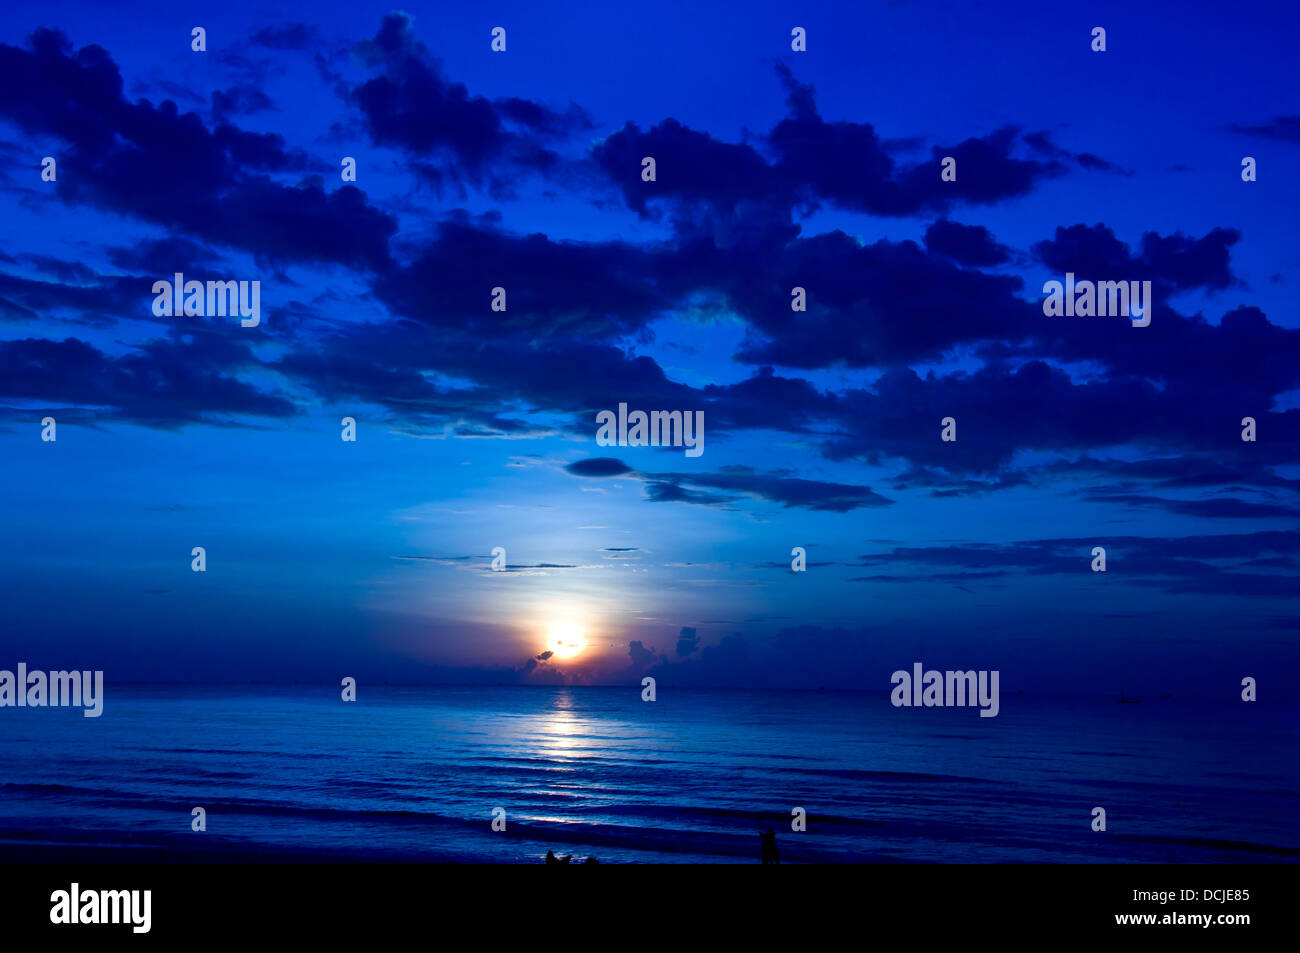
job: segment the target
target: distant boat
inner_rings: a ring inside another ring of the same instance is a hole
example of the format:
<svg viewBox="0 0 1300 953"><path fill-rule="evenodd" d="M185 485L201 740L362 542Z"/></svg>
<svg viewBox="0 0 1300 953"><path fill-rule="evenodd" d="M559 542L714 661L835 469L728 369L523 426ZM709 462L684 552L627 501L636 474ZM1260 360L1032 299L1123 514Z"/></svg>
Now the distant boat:
<svg viewBox="0 0 1300 953"><path fill-rule="evenodd" d="M1123 704L1133 704L1140 703L1140 699L1136 697L1130 697L1122 692L1120 696L1117 700L1118 703Z"/></svg>

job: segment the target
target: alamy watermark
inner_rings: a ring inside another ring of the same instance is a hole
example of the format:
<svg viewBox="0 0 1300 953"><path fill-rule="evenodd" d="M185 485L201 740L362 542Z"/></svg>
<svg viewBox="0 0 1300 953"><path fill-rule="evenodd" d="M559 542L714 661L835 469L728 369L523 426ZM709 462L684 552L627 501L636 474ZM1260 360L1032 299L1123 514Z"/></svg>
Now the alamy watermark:
<svg viewBox="0 0 1300 953"><path fill-rule="evenodd" d="M85 707L84 717L100 717L103 707L103 671L28 671L26 663L19 662L16 673L0 669L0 707Z"/></svg>
<svg viewBox="0 0 1300 953"><path fill-rule="evenodd" d="M619 403L617 413L608 409L597 413L596 422L599 426L595 441L601 447L616 446L622 447L651 446L686 447L685 456L698 457L703 453L704 433L704 411L637 411L627 412L627 403Z"/></svg>
<svg viewBox="0 0 1300 953"><path fill-rule="evenodd" d="M51 895L50 922L57 925L104 924L131 924L133 933L140 934L151 932L151 890L82 890L78 882L72 882L68 890L56 890Z"/></svg>
<svg viewBox="0 0 1300 953"><path fill-rule="evenodd" d="M158 280L152 285L154 315L161 317L180 316L205 316L210 317L241 316L241 327L257 327L260 322L260 280L241 280L213 281L185 280L182 273L174 273L174 281Z"/></svg>
<svg viewBox="0 0 1300 953"><path fill-rule="evenodd" d="M1129 317L1133 327L1146 327L1151 323L1152 281L1075 281L1074 272L1066 272L1065 282L1050 280L1043 284L1043 312L1045 316L1116 317Z"/></svg>
<svg viewBox="0 0 1300 953"><path fill-rule="evenodd" d="M890 678L894 687L891 693L891 704L895 707L962 707L979 705L981 717L996 717L1000 710L999 671L952 671L924 670L921 662L915 662L911 673L904 670L895 671Z"/></svg>

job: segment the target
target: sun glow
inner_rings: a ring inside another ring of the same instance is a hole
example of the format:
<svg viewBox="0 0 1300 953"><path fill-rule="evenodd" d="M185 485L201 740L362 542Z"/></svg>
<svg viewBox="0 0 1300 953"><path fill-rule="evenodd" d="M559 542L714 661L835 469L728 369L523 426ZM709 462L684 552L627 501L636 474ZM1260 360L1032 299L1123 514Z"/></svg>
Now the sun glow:
<svg viewBox="0 0 1300 953"><path fill-rule="evenodd" d="M548 635L548 650L552 652L554 657L558 659L572 659L581 653L585 646L581 628L575 623L568 621L557 621L551 624Z"/></svg>

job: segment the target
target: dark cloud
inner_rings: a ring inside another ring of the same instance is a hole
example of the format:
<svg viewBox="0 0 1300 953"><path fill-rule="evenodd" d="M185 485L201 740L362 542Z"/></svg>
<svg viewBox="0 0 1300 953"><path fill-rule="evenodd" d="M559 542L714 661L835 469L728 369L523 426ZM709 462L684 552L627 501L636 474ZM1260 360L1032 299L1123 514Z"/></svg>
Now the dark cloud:
<svg viewBox="0 0 1300 953"><path fill-rule="evenodd" d="M272 110L272 101L260 88L249 86L214 91L212 95L212 113L215 120L224 121L242 115L249 115Z"/></svg>
<svg viewBox="0 0 1300 953"><path fill-rule="evenodd" d="M593 458L568 465L565 469L576 476L614 476L629 475L646 483L646 498L653 502L683 502L714 506L734 504L745 495L785 506L836 512L847 512L857 508L887 506L893 502L866 487L803 479L784 471L763 472L747 466L730 466L698 473L653 473L636 471L615 458Z"/></svg>
<svg viewBox="0 0 1300 953"><path fill-rule="evenodd" d="M1179 456L1130 460L1101 459L1085 456L1063 459L1043 468L1053 476L1069 473L1079 475L1097 474L1112 479L1123 479L1169 489L1204 488L1247 484L1263 488L1275 488L1300 492L1300 480L1284 477L1248 458L1229 464L1220 459L1189 453Z"/></svg>
<svg viewBox="0 0 1300 953"><path fill-rule="evenodd" d="M695 628L691 627L682 627L679 636L676 647L676 653L679 658L683 658L692 654L698 647L701 641Z"/></svg>
<svg viewBox="0 0 1300 953"><path fill-rule="evenodd" d="M1050 269L1062 272L1073 271L1079 279L1124 280L1151 280L1171 290L1185 290L1191 288L1224 289L1238 282L1229 266L1229 250L1240 240L1240 233L1233 229L1217 228L1198 240L1179 233L1163 237L1151 231L1143 235L1141 251L1136 255L1105 225L1078 225L1056 228L1055 238L1035 244L1033 251Z"/></svg>
<svg viewBox="0 0 1300 953"><path fill-rule="evenodd" d="M1021 450L1032 449L1065 453L1127 445L1197 453L1213 448L1231 462L1251 449L1255 465L1300 460L1300 411L1256 414L1260 427L1267 427L1271 436L1268 445L1242 444L1239 407L1265 407L1264 389L1230 377L1231 362L1221 362L1216 386L1208 387L1171 372L1169 377L1116 374L1075 383L1065 371L1037 359L1018 366L992 363L973 373L922 376L911 370L889 370L869 389L843 394L839 434L823 442L823 453L832 460L854 458L877 463L900 457L917 466L943 468L953 474L998 473ZM942 443L940 420L951 415L957 422L957 441ZM1160 353L1156 359L1162 363L1174 356Z"/></svg>
<svg viewBox="0 0 1300 953"><path fill-rule="evenodd" d="M1022 279L964 269L910 241L896 243L884 239L868 245L838 231L792 241L775 259L738 271L728 294L736 310L745 315L757 333L741 348L738 357L747 362L809 369L836 365L883 367L937 357L958 344L990 339L1021 339L1029 336L1041 320L1041 309L1021 299ZM791 287L805 287L809 300L807 312L791 313Z"/></svg>
<svg viewBox="0 0 1300 953"><path fill-rule="evenodd" d="M824 120L816 111L812 87L797 82L788 68L780 64L778 72L787 92L790 115L775 126L766 140L778 158L776 165L782 180L806 189L814 196L844 208L884 215L906 215L929 209L943 209L960 200L975 205L991 203L1027 193L1041 180L1063 174L1059 163L1015 158L1011 154L1018 137L1014 127L1004 127L982 138L971 138L953 145L931 147L931 161L907 167L898 167L869 124ZM940 176L941 160L950 156L957 161L957 181L943 182Z"/></svg>
<svg viewBox="0 0 1300 953"><path fill-rule="evenodd" d="M1008 262L1011 257L1010 250L995 241L990 231L982 226L971 226L942 219L931 224L927 229L924 238L926 249L932 253L945 256L964 266L981 267L991 267Z"/></svg>
<svg viewBox="0 0 1300 953"><path fill-rule="evenodd" d="M77 263L48 261L27 256L28 273L57 275L60 280L46 281L9 274L0 274L0 320L13 321L59 320L77 324L104 326L111 325L135 311L152 316L148 309L149 298L142 294L150 286L142 279L102 276Z"/></svg>
<svg viewBox="0 0 1300 953"><path fill-rule="evenodd" d="M749 670L751 664L749 643L742 635L733 633L722 638L718 645L704 647L697 656L684 662L670 663L665 659L648 673L662 683L682 686L703 687L724 684L735 684L751 674Z"/></svg>
<svg viewBox="0 0 1300 953"><path fill-rule="evenodd" d="M445 158L455 165L441 169L480 184L523 169L546 170L556 166L558 155L538 144L538 138L562 137L589 126L589 121L576 106L562 114L516 96L496 101L470 93L464 85L444 78L439 64L414 37L411 18L405 13L386 14L375 37L357 46L356 55L366 66L383 71L349 90L348 98L362 114L366 128L375 144L393 146L420 156Z"/></svg>
<svg viewBox="0 0 1300 953"><path fill-rule="evenodd" d="M303 50L320 45L321 40L316 27L301 23L294 23L280 27L266 27L257 31L250 40L254 44L272 49L287 50Z"/></svg>
<svg viewBox="0 0 1300 953"><path fill-rule="evenodd" d="M211 247L176 234L163 239L146 239L129 246L107 246L108 260L118 269L146 276L157 270L159 262L165 262L176 271L190 273L200 270L209 271L220 259L219 253Z"/></svg>
<svg viewBox="0 0 1300 953"><path fill-rule="evenodd" d="M102 326L135 314L151 320L138 274L216 270L226 249L245 250L266 261L351 265L372 292L365 321L326 320L353 300L266 302L267 330L285 346L273 357L255 358L246 345L203 334L138 343L116 357L82 341L8 342L6 397L83 402L103 414L171 426L183 421L284 416L312 400L367 405L396 429L466 436L542 436L559 430L591 437L596 412L624 399L630 406L704 410L714 439L753 429L797 435L829 461L859 460L898 468L893 484L954 498L1046 483L1091 465L1102 478L1243 489L1213 500L1184 501L1141 486L1103 485L1081 498L1166 509L1186 516L1247 518L1288 514L1287 501L1251 499L1250 490L1293 488L1272 468L1300 461L1300 411L1273 409L1300 384L1300 332L1274 323L1255 306L1234 306L1217 321L1178 313L1166 299L1180 291L1242 289L1230 259L1240 234L1217 227L1200 236L1148 232L1133 249L1104 224L1067 226L1032 248L1044 266L1086 277L1153 280L1158 304L1149 329L1043 317L1039 295L1018 277L983 272L1012 258L986 228L940 219L926 230L925 243L861 240L839 231L805 236L793 213L823 204L879 214L909 214L1011 198L1091 157L1062 150L1045 132L1021 136L1011 125L905 162L920 141L882 140L871 125L823 119L810 89L781 67L789 114L766 134L730 144L668 118L644 130L631 122L593 148L589 164L620 184L629 207L669 214L670 240L577 242L504 230L500 215L449 212L388 255L397 220L349 185L327 192L283 139L181 111L171 102L125 101L118 67L95 45L75 50L61 33L37 30L26 47L0 45L0 115L26 134L62 139L73 175L60 178L57 196L165 226L168 234L106 249L112 265L133 275L104 276L80 261L9 255L0 282L0 318L31 322L41 316ZM349 91L371 137L473 179L550 166L535 150L582 127L584 118L518 97L486 98L450 80L413 34L408 16L393 13L355 53L371 75ZM577 461L567 471L586 478L631 475L644 482L647 500L728 507L755 498L782 506L842 512L891 502L867 487L744 468L675 472L639 464L609 458ZM746 332L734 358L755 367L750 377L727 384L681 384L638 349L662 316L690 322L695 308L735 315ZM1197 464L1144 477L1140 465L1092 459L1124 446L1153 461L1193 454ZM879 371L869 385L818 385L799 372L843 367ZM312 45L316 38L291 25L258 32L253 42L278 50ZM1016 469L1017 455L1029 450L1061 454L1068 463ZM1240 419L1255 416L1265 440L1242 449ZM249 87L241 78L217 113L233 117ZM926 371L916 365L970 354L962 370ZM937 159L958 157L958 182L940 182ZM657 183L640 181L640 157L659 159ZM957 443L937 439L945 416L958 418ZM808 311L790 311L790 288L807 288ZM506 288L508 311L490 311L491 288ZM175 392L174 411L159 395Z"/></svg>
<svg viewBox="0 0 1300 953"><path fill-rule="evenodd" d="M736 502L736 497L728 495L712 493L684 487L676 483L652 481L646 484L646 499L651 502L680 502L708 506L724 506Z"/></svg>
<svg viewBox="0 0 1300 953"><path fill-rule="evenodd" d="M632 472L632 468L614 458L600 457L602 458L590 458L574 462L564 467L568 472L577 476L592 477L601 477L618 476Z"/></svg>
<svg viewBox="0 0 1300 953"><path fill-rule="evenodd" d="M728 385L706 385L697 397L707 406L710 430L714 434L743 429L772 429L796 433L814 431L819 423L835 417L839 405L834 397L819 390L806 380L778 375L771 366L763 366L750 378Z"/></svg>
<svg viewBox="0 0 1300 953"><path fill-rule="evenodd" d="M651 319L669 310L689 287L678 256L671 252L658 253L622 242L556 242L541 234L520 236L457 217L438 223L435 236L410 264L386 273L376 281L376 294L397 313L433 325L479 332L487 337L577 336L597 340L636 331ZM491 310L492 288L505 288L506 311Z"/></svg>
<svg viewBox="0 0 1300 953"><path fill-rule="evenodd" d="M897 547L889 551L861 556L860 566L913 566L921 569L916 577L898 577L889 581L948 581L953 568L976 572L1000 574L1014 570L1019 575L1089 575L1093 547L1101 545L1107 550L1108 573L1114 578L1176 594L1211 593L1300 597L1300 574L1268 574L1243 571L1248 561L1256 562L1263 557L1292 557L1300 552L1300 532L1269 530L1250 534L1170 537L1108 536L1030 540L1005 544L972 543L922 547ZM933 567L942 567L946 571L934 576Z"/></svg>
<svg viewBox="0 0 1300 953"><path fill-rule="evenodd" d="M1003 578L1009 574L1005 571L990 571L949 573L930 573L905 576L882 574L849 578L849 582L922 583L953 583L967 581L979 581Z"/></svg>
<svg viewBox="0 0 1300 953"><path fill-rule="evenodd" d="M1129 176L1134 173L1123 169L1117 165L1092 153L1072 153L1056 144L1053 140L1050 133L1045 130L1024 135L1023 141L1039 154L1059 160L1073 161L1080 167L1087 170Z"/></svg>
<svg viewBox="0 0 1300 953"><path fill-rule="evenodd" d="M674 473L643 474L652 483L646 488L655 502L677 501L715 504L733 502L735 497L701 494L700 488L743 494L788 507L798 507L816 511L847 512L855 509L888 506L893 502L866 487L811 480L791 476L784 472L762 472L748 466L730 466L714 471L696 474Z"/></svg>
<svg viewBox="0 0 1300 953"><path fill-rule="evenodd" d="M292 402L277 394L269 394L234 376L239 369L258 365L249 346L213 331L189 330L149 341L117 357L104 354L86 342L72 338L58 341L30 338L0 342L0 397L21 397L50 404L70 404L100 409L97 413L105 419L119 419L164 428L176 428L195 422L228 423L232 415L285 419L298 411Z"/></svg>
<svg viewBox="0 0 1300 953"><path fill-rule="evenodd" d="M629 642L628 656L632 659L631 666L635 669L642 669L656 662L659 657L653 650L646 648L640 640L634 640Z"/></svg>
<svg viewBox="0 0 1300 953"><path fill-rule="evenodd" d="M724 143L707 134L691 130L674 119L666 119L643 133L635 123L629 122L619 131L607 137L593 149L593 159L612 181L620 185L627 207L645 213L648 200L667 198L689 202L703 202L718 208L733 209L742 200L762 200L785 204L792 200L769 165L750 145ZM648 156L656 160L656 179L651 182L642 181L642 159Z"/></svg>
<svg viewBox="0 0 1300 953"><path fill-rule="evenodd" d="M388 289L387 296L401 299L417 317L338 330L287 356L276 366L327 399L365 400L387 408L401 427L445 429L449 424L467 423L479 434L547 433L551 429L537 423L534 413L553 412L573 415L573 431L590 436L594 432L596 412L609 406L613 396L634 406L687 407L704 401L692 388L672 382L652 358L632 354L624 347L592 341L589 335L574 336L541 326L546 314L525 314L512 326L509 314L489 311L490 285L481 288L472 316L457 318L460 311L433 298L401 289ZM473 384L453 387L429 380L430 371ZM527 418L506 417L503 408L515 408Z"/></svg>
<svg viewBox="0 0 1300 953"><path fill-rule="evenodd" d="M1065 166L1054 160L1021 159L1012 154L1019 140L1014 126L950 145L932 147L930 161L906 166L896 161L890 149L911 149L909 141L884 143L870 124L823 119L817 111L812 87L798 82L785 64L777 64L778 76L786 90L789 115L777 123L759 143L727 143L668 118L645 131L631 122L592 149L593 160L620 189L628 207L646 215L650 200L660 199L689 206L702 205L732 213L748 202L784 209L828 203L847 209L891 217L947 208L955 203L987 204L1026 194L1042 181L1065 173ZM949 155L957 161L957 181L941 181L940 162ZM656 160L656 181L642 181L642 159L648 155Z"/></svg>
<svg viewBox="0 0 1300 953"><path fill-rule="evenodd" d="M936 498L976 496L1021 486L1032 485L1030 475L1024 471L1004 470L987 479L960 476L942 469L920 466L914 466L896 476L892 485L897 489L921 487L930 489L930 494Z"/></svg>
<svg viewBox="0 0 1300 953"><path fill-rule="evenodd" d="M1084 498L1089 502L1118 504L1133 507L1150 507L1162 509L1175 514L1217 519L1249 519L1300 518L1300 508L1274 504L1249 501L1230 497L1218 497L1202 500L1180 500L1135 493L1089 493Z"/></svg>
<svg viewBox="0 0 1300 953"><path fill-rule="evenodd" d="M70 150L60 163L74 174L59 176L57 194L64 202L92 205L182 230L193 238L244 249L276 261L318 261L377 267L387 262L387 241L397 228L393 219L367 205L363 193L349 185L327 194L318 183L286 188L266 175L304 168L305 156L287 150L280 135L246 132L222 121L210 130L196 113L181 113L173 102L125 101L117 66L102 47L87 46L75 51L63 33L40 28L30 36L28 50L0 43L0 115L27 133L61 139Z"/></svg>
<svg viewBox="0 0 1300 953"><path fill-rule="evenodd" d="M1232 131L1250 136L1278 141L1300 144L1300 116L1279 116L1268 122L1256 124L1230 124L1227 128Z"/></svg>

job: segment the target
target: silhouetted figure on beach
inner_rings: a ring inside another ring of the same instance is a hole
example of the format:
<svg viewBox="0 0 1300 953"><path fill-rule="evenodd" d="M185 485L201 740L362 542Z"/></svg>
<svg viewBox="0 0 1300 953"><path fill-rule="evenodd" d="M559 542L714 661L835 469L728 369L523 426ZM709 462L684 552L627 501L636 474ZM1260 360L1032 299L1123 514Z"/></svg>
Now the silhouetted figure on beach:
<svg viewBox="0 0 1300 953"><path fill-rule="evenodd" d="M566 864L570 863L572 859L572 855L568 855L562 859L559 858L549 849L546 856L545 863L550 864Z"/></svg>
<svg viewBox="0 0 1300 953"><path fill-rule="evenodd" d="M765 832L760 832L761 844L761 862L764 864L779 864L780 862L778 849L775 838L775 832L771 829Z"/></svg>

